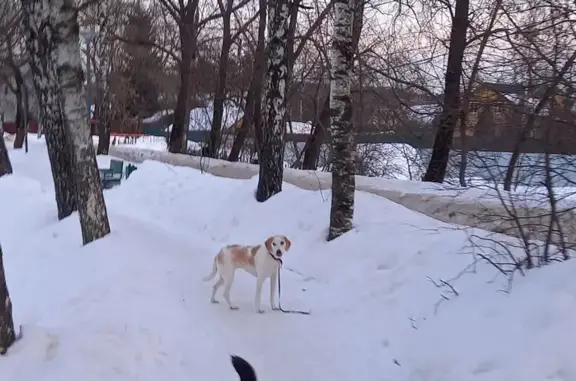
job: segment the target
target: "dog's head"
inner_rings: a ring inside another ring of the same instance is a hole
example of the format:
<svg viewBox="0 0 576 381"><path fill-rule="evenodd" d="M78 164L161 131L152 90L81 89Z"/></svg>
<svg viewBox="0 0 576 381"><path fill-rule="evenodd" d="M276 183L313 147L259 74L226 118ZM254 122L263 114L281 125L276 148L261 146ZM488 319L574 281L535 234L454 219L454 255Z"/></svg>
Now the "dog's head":
<svg viewBox="0 0 576 381"><path fill-rule="evenodd" d="M279 258L280 258L289 250L291 246L291 242L286 236L280 235L270 236L265 242L265 245L269 253Z"/></svg>

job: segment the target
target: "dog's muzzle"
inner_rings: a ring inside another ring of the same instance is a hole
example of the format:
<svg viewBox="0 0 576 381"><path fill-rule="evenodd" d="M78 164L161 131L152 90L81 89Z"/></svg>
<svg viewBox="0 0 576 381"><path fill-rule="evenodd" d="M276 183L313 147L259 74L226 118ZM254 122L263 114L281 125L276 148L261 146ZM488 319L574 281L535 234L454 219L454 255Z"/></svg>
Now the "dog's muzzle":
<svg viewBox="0 0 576 381"><path fill-rule="evenodd" d="M276 256L279 257L283 256L282 255L282 252L279 248L276 252Z"/></svg>

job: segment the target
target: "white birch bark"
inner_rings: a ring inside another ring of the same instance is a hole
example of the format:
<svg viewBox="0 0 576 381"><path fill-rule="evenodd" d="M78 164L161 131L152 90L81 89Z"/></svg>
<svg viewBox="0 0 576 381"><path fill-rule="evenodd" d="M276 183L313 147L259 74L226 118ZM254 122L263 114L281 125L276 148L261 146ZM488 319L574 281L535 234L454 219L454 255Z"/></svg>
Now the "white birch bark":
<svg viewBox="0 0 576 381"><path fill-rule="evenodd" d="M43 126L55 189L55 195L59 220L69 216L76 208L75 185L72 170L71 144L64 128L64 123L59 95L59 85L54 61L55 47L51 16L52 14L49 0L21 0L24 26L28 37L27 46L33 77L34 87L38 97L40 113L40 125Z"/></svg>
<svg viewBox="0 0 576 381"><path fill-rule="evenodd" d="M286 105L286 93L288 77L288 65L286 53L289 9L288 0L270 0L268 4L268 42L267 47L268 51L266 91L265 96L265 118L262 128L262 142L259 154L259 180L256 195L257 201L264 202L274 195L282 191Z"/></svg>
<svg viewBox="0 0 576 381"><path fill-rule="evenodd" d="M82 233L83 243L86 244L107 235L110 231L108 216L100 182L100 177L97 164L94 146L90 134L90 127L87 123L86 96L83 84L83 77L79 41L79 26L77 18L77 5L75 0L52 0L53 24L56 43L56 65L66 131L72 143L72 161L78 207Z"/></svg>
<svg viewBox="0 0 576 381"><path fill-rule="evenodd" d="M328 240L336 238L352 229L354 209L355 175L355 167L354 162L355 156L354 133L352 118L352 105L350 95L350 77L353 61L352 27L353 21L353 11L349 0L335 0L335 15L332 46L330 59L331 63L330 107L331 111L332 159L332 193L330 221Z"/></svg>

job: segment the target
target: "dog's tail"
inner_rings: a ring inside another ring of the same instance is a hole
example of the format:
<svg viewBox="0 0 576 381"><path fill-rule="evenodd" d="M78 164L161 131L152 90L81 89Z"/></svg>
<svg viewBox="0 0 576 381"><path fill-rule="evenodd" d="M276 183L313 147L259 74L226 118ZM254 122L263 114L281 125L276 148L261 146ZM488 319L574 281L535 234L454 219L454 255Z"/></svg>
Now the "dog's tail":
<svg viewBox="0 0 576 381"><path fill-rule="evenodd" d="M256 373L251 365L247 361L242 358L238 356L232 355L231 358L232 364L234 368L240 377L240 381L257 381Z"/></svg>
<svg viewBox="0 0 576 381"><path fill-rule="evenodd" d="M203 281L210 281L216 274L218 269L217 268L217 256L214 257L212 272L207 277L203 278Z"/></svg>

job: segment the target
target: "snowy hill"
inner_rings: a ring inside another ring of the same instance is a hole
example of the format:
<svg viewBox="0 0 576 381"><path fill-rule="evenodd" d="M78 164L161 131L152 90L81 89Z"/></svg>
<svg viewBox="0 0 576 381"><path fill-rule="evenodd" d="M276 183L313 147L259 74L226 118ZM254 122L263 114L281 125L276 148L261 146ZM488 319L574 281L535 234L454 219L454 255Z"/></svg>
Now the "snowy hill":
<svg viewBox="0 0 576 381"><path fill-rule="evenodd" d="M283 192L261 205L252 196L258 179L238 180L217 177L191 169L147 161L121 186L105 192L113 233L83 248L76 215L58 223L45 146L32 140L29 154L10 151L16 174L0 178L0 240L4 249L6 271L14 306L15 322L23 325L23 337L0 362L0 381L144 381L237 380L228 357L233 352L253 363L260 380L401 381L509 381L576 380L576 365L572 360L576 333L572 328L576 307L576 264L571 261L532 271L525 277L517 276L509 293L508 279L467 250L468 232L410 210L376 195L358 192L354 230L331 243L325 242L330 204L329 191L306 191L285 183ZM237 312L209 302L211 284L200 279L210 272L212 258L221 246L232 243L258 244L271 234L286 234L294 245L284 260L282 296L283 307L313 311L310 316L288 315L267 310L263 316L255 313L252 306L255 282L250 275L238 272L231 297L240 308ZM476 229L475 234L485 237L486 233Z"/></svg>

